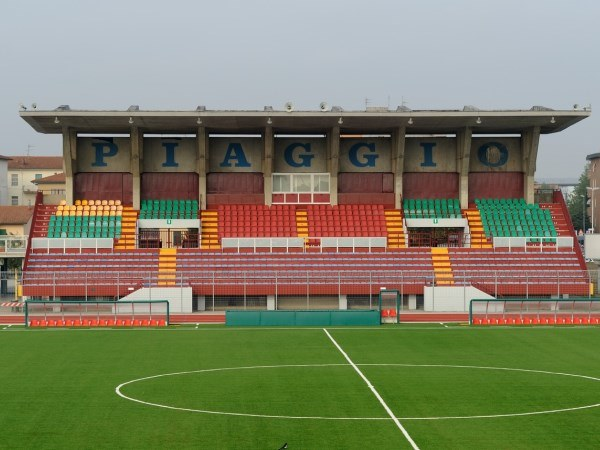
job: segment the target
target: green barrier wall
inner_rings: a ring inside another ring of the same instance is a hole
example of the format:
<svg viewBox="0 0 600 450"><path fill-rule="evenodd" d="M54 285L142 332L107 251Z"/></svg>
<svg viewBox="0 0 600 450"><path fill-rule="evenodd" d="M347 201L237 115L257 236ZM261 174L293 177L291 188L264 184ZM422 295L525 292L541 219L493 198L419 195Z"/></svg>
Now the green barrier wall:
<svg viewBox="0 0 600 450"><path fill-rule="evenodd" d="M356 325L369 326L380 325L380 315L378 310L325 310L311 311L304 310L300 311L226 311L226 326L333 326Z"/></svg>

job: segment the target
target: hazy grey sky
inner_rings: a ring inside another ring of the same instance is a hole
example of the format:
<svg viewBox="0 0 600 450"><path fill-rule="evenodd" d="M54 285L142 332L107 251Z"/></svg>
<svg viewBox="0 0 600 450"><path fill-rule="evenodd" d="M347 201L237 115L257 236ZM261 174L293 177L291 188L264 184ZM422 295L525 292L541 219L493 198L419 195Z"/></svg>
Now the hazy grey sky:
<svg viewBox="0 0 600 450"><path fill-rule="evenodd" d="M26 154L30 145L30 155L60 154L60 137L39 135L18 116L19 103L35 103L44 111L67 103L74 109L124 109L135 103L142 109L185 110L204 104L209 109L261 110L267 104L281 109L286 101L293 101L298 109L316 110L322 100L348 110L362 110L368 97L373 105L395 107L404 100L411 109L459 109L468 104L484 109L527 109L536 104L558 109L571 109L573 104L598 106L598 112L564 132L542 137L538 159L537 177L579 177L588 154L600 151L600 3L596 0L453 0L385 0L203 0L31 0L27 1L5 0L0 7L0 131L3 137L0 155Z"/></svg>

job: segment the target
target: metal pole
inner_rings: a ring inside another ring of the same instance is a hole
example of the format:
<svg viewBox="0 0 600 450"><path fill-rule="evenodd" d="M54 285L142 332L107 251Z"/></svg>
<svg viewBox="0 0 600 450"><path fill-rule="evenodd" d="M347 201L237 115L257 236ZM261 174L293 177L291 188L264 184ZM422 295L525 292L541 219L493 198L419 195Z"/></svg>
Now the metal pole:
<svg viewBox="0 0 600 450"><path fill-rule="evenodd" d="M307 270L306 275L306 289L307 307L307 311L309 308L309 273Z"/></svg>

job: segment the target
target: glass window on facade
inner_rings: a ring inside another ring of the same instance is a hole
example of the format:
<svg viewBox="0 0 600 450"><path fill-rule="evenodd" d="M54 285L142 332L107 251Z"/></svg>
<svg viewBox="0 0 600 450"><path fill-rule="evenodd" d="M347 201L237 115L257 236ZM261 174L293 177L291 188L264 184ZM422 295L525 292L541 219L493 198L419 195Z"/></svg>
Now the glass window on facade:
<svg viewBox="0 0 600 450"><path fill-rule="evenodd" d="M290 181L291 175L273 175L273 192L290 192L291 185Z"/></svg>
<svg viewBox="0 0 600 450"><path fill-rule="evenodd" d="M19 177L18 174L11 174L11 186L18 186Z"/></svg>
<svg viewBox="0 0 600 450"><path fill-rule="evenodd" d="M307 192L311 192L311 175L310 174L306 175L294 175L294 192L298 192L300 193Z"/></svg>
<svg viewBox="0 0 600 450"><path fill-rule="evenodd" d="M328 173L323 175L315 175L314 178L314 192L325 193L329 193L329 177Z"/></svg>

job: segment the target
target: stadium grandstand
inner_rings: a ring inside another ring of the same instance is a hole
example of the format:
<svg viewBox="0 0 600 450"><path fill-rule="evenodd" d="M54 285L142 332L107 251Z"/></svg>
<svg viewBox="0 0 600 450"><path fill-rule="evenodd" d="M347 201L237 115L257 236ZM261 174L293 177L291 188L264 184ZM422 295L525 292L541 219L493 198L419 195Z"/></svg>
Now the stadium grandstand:
<svg viewBox="0 0 600 450"><path fill-rule="evenodd" d="M71 110L67 105L52 111L23 111L19 114L36 132L62 135L66 200L50 203L40 191L36 199L21 286L23 297L35 300L104 300L169 299L173 312L240 310L356 309L373 307L381 291L397 291L403 311L466 312L471 298L560 298L591 296L593 288L561 191L534 189L535 162L544 155L539 145L540 135L559 132L590 116L587 110L558 111L536 106L529 110L492 111L469 108L446 111L379 110L353 111L322 105L319 111L296 111L290 103L282 111L267 107L262 111L216 111L201 106L191 111L142 111L135 105L124 111Z"/></svg>

